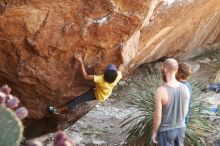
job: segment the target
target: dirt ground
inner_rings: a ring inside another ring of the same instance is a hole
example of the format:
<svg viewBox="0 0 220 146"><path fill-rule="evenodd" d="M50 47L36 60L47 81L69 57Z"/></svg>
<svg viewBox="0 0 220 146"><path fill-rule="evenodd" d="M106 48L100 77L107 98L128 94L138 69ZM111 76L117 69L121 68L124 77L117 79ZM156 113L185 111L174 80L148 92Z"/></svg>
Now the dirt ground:
<svg viewBox="0 0 220 146"><path fill-rule="evenodd" d="M130 89L135 88L133 81L138 80L144 78L143 73L148 72L149 68L145 65L142 65L131 77L120 82L117 88L114 92L112 96L106 102L98 104L95 108L65 131L75 140L77 146L96 146L100 145L107 146L118 146L123 145L125 140L125 136L121 134L123 130L120 128L122 120L131 113L136 114L138 110L128 106L125 99ZM193 73L191 77L194 81L207 82L207 84L216 71L216 67L213 66L214 62L206 56L201 56L185 62L192 64L192 69ZM46 146L51 146L51 142L53 139L53 134L52 134L39 138L39 140L43 141ZM220 94L216 94L215 92L209 91L204 96L216 96L220 98ZM158 63L157 66L161 66L161 63Z"/></svg>

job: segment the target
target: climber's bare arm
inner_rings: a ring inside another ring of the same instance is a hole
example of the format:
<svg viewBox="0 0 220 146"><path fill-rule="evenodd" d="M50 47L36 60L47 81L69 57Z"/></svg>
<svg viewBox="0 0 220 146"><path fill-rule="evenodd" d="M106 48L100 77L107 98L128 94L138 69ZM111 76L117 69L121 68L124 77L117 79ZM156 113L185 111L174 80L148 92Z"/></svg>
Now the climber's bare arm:
<svg viewBox="0 0 220 146"><path fill-rule="evenodd" d="M124 50L123 46L121 46L120 51L121 64L119 65L118 70L122 72L124 69Z"/></svg>
<svg viewBox="0 0 220 146"><path fill-rule="evenodd" d="M118 70L122 72L124 69L124 67L122 63L118 68Z"/></svg>
<svg viewBox="0 0 220 146"><path fill-rule="evenodd" d="M75 54L74 56L77 61L79 62L80 66L83 76L86 80L94 80L94 75L88 75L86 71L85 67L83 63L82 58L80 54Z"/></svg>

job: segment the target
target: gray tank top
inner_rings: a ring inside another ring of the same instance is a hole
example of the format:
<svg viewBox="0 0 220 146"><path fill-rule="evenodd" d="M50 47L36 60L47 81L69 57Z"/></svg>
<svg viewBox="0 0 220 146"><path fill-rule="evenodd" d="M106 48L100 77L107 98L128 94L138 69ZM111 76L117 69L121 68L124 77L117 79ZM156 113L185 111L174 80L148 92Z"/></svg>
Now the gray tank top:
<svg viewBox="0 0 220 146"><path fill-rule="evenodd" d="M182 128L186 126L185 124L184 109L185 105L187 102L187 96L186 89L184 84L181 84L179 87L175 88L171 87L168 85L164 85L165 89L166 88L168 95L168 102L167 104L162 106L162 118L159 130L160 132L165 131L171 130L177 128Z"/></svg>

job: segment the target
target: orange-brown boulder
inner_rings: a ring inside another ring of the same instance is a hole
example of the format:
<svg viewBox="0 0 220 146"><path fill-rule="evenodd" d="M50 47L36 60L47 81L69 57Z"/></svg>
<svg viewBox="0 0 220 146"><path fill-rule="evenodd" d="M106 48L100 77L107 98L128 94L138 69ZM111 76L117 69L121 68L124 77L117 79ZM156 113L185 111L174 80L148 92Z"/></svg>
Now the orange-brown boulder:
<svg viewBox="0 0 220 146"><path fill-rule="evenodd" d="M125 67L124 74L130 73L140 65L144 63L153 61L165 56L170 57L175 57L179 59L185 59L199 54L206 50L204 46L219 42L220 30L220 0L120 0L67 0L63 1L57 0L5 0L0 2L0 84L9 84L20 99L23 105L27 107L30 113L28 119L24 122L26 127L25 136L30 137L35 137L67 127L77 120L93 108L96 102L92 102L80 105L75 110L59 116L50 115L47 111L48 105L62 106L75 97L81 94L93 86L93 82L89 83L82 78L78 64L74 61L73 56L74 52L79 51L83 53L84 62L89 73L101 74L105 67L108 63L123 64Z"/></svg>

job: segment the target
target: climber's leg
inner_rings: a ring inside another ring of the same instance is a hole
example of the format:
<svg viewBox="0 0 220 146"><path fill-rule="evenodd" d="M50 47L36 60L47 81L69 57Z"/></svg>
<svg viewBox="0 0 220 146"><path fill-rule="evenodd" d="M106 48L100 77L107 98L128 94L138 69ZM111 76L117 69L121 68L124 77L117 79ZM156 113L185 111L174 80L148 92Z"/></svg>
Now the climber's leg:
<svg viewBox="0 0 220 146"><path fill-rule="evenodd" d="M59 114L64 112L68 110L69 109L67 105L64 106L59 108L53 107L55 106L50 106L48 107L48 111L54 114Z"/></svg>
<svg viewBox="0 0 220 146"><path fill-rule="evenodd" d="M59 114L64 112L68 110L68 109L72 109L77 105L80 103L89 101L96 100L95 93L95 89L93 88L91 89L85 93L75 98L69 102L68 103L68 104L62 107L58 108L57 108L53 106L49 106L48 108L49 112L53 113L54 114Z"/></svg>
<svg viewBox="0 0 220 146"><path fill-rule="evenodd" d="M59 110L57 108L53 106L49 106L48 109L49 112L55 114L59 114Z"/></svg>
<svg viewBox="0 0 220 146"><path fill-rule="evenodd" d="M58 108L58 113L62 113L68 110L69 109L67 105L65 106L64 106L60 108Z"/></svg>
<svg viewBox="0 0 220 146"><path fill-rule="evenodd" d="M67 106L69 109L73 109L74 107L80 103L89 101L96 100L95 93L95 89L93 88L91 89L85 93L75 98L68 103Z"/></svg>

